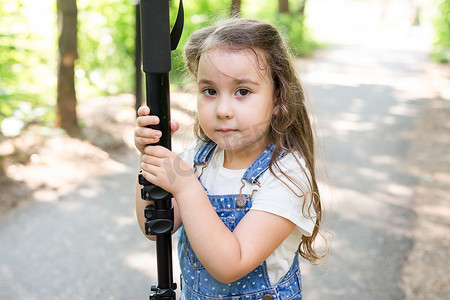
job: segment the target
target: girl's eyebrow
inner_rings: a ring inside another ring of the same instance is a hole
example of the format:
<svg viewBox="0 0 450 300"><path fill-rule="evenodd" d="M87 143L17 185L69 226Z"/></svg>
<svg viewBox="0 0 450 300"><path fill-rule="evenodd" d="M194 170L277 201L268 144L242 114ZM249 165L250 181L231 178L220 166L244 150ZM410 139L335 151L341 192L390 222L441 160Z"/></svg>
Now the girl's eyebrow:
<svg viewBox="0 0 450 300"><path fill-rule="evenodd" d="M258 82L256 82L250 79L245 78L241 79L237 79L237 78L232 81L236 84L245 84L260 85L260 83Z"/></svg>
<svg viewBox="0 0 450 300"><path fill-rule="evenodd" d="M246 84L259 85L261 84L250 79L245 78L241 79L235 78L234 80L233 78L233 83L236 84ZM214 82L210 80L206 79L201 79L196 83L199 85L204 84L208 85L212 85Z"/></svg>
<svg viewBox="0 0 450 300"><path fill-rule="evenodd" d="M212 85L213 83L213 81L206 79L202 79L198 80L197 84L199 85L203 84L208 85Z"/></svg>

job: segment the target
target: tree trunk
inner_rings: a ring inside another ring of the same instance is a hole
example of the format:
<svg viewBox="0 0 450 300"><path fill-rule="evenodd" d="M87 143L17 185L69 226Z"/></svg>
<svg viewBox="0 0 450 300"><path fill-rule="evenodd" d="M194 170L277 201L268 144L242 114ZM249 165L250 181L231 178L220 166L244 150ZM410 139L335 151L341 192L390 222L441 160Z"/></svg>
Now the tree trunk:
<svg viewBox="0 0 450 300"><path fill-rule="evenodd" d="M241 13L241 0L232 0L231 8L230 12L230 16L233 17L240 17Z"/></svg>
<svg viewBox="0 0 450 300"><path fill-rule="evenodd" d="M289 1L287 0L279 0L279 4L278 11L280 13L289 13Z"/></svg>
<svg viewBox="0 0 450 300"><path fill-rule="evenodd" d="M302 0L300 6L299 11L300 15L304 16L305 14L306 4L307 0Z"/></svg>
<svg viewBox="0 0 450 300"><path fill-rule="evenodd" d="M59 35L58 44L59 53L58 68L57 104L56 117L56 126L64 129L70 136L76 136L80 134L76 112L76 108L77 102L75 88L74 71L75 61L78 57L77 50L77 9L76 0L57 0L57 15Z"/></svg>

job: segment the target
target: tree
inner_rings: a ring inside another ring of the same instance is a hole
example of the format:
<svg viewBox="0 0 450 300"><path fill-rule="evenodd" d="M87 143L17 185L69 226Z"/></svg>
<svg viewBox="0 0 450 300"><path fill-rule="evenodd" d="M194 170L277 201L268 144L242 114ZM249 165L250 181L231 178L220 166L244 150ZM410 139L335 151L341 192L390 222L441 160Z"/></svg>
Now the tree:
<svg viewBox="0 0 450 300"><path fill-rule="evenodd" d="M304 16L305 14L306 4L307 0L302 0L300 4L300 7L298 11L299 11L300 15Z"/></svg>
<svg viewBox="0 0 450 300"><path fill-rule="evenodd" d="M304 23L305 17L306 0L298 0L295 6L287 0L278 0L278 13L277 18L279 22L281 30L285 33L288 38L292 53L297 56L306 56L312 53L315 43L309 38L306 27Z"/></svg>
<svg viewBox="0 0 450 300"><path fill-rule="evenodd" d="M279 0L279 4L278 11L280 13L289 13L289 0Z"/></svg>
<svg viewBox="0 0 450 300"><path fill-rule="evenodd" d="M77 48L77 9L76 0L57 0L57 15L59 35L58 44L59 55L58 64L57 106L56 113L56 126L64 129L69 135L76 136L80 134L80 129L78 125L78 121L76 112L77 98L76 99L74 70L75 62L78 57Z"/></svg>
<svg viewBox="0 0 450 300"><path fill-rule="evenodd" d="M279 0L278 3L279 3L278 8L278 12L281 13L290 13L289 0ZM300 15L304 15L305 11L306 4L307 0L300 0L300 3L298 11Z"/></svg>
<svg viewBox="0 0 450 300"><path fill-rule="evenodd" d="M434 21L435 37L434 36L433 50L432 54L433 58L439 62L444 63L450 63L450 0L441 0L441 3L439 5L439 10L436 17Z"/></svg>
<svg viewBox="0 0 450 300"><path fill-rule="evenodd" d="M230 12L230 16L235 17L239 17L241 14L241 0L232 0L231 8Z"/></svg>

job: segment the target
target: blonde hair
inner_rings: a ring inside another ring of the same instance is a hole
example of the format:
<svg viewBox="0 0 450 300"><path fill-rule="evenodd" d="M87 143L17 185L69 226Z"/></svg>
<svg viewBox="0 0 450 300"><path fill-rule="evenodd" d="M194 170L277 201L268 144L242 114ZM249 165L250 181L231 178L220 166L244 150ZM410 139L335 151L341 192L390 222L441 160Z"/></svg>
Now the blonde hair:
<svg viewBox="0 0 450 300"><path fill-rule="evenodd" d="M305 98L302 86L293 67L291 56L286 43L275 27L260 20L232 18L217 22L215 25L198 30L192 34L185 47L185 58L187 67L192 76L197 77L198 66L201 55L207 51L220 46L232 51L251 50L256 56L258 61L264 60L269 69L274 86L274 107L269 134L270 139L275 145L270 163L270 171L274 174L273 167L277 168L288 180L301 190L300 185L294 181L279 168L277 158L284 151L295 153L305 161L307 171L295 155L300 168L305 174L308 179L308 187L311 194L311 201L304 201L302 213L315 220L315 227L311 236L303 236L299 246L299 252L301 256L315 264L324 257L325 253L319 254L314 247L314 242L319 233L323 215L323 209L320 198L319 190L316 182L315 169L314 136L312 127L307 109L305 105ZM194 130L197 137L205 141L210 141L197 121ZM257 49L264 53L264 57L258 57ZM315 217L310 214L311 208L314 209ZM289 185L277 176L279 180L289 187ZM306 199L304 192L302 196Z"/></svg>

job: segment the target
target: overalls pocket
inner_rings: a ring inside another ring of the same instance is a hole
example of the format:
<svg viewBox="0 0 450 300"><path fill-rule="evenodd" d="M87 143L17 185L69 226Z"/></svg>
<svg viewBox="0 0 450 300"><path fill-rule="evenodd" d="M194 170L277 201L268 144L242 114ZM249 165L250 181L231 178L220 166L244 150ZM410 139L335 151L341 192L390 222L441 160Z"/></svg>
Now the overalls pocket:
<svg viewBox="0 0 450 300"><path fill-rule="evenodd" d="M217 213L218 215L221 220L230 231L232 231L235 229L236 225L236 219L233 213L228 211L222 212L218 211Z"/></svg>

